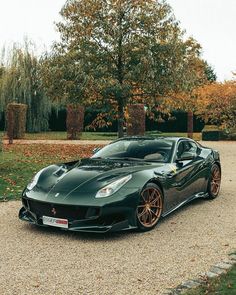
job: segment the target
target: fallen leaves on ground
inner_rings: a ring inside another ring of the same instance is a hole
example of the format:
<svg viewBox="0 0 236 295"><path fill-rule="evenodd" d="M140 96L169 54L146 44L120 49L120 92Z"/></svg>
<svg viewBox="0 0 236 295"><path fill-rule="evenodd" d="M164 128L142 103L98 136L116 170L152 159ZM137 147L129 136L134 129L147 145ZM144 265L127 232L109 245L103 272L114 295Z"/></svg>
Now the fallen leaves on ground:
<svg viewBox="0 0 236 295"><path fill-rule="evenodd" d="M54 163L60 163L67 162L83 158L90 157L92 154L94 149L98 147L102 147L102 145L96 145L92 144L87 145L51 144L31 144L21 145L14 144L12 145L4 145L3 153L0 153L0 196L6 196L15 195L19 197L21 191L27 183L37 171L44 167Z"/></svg>

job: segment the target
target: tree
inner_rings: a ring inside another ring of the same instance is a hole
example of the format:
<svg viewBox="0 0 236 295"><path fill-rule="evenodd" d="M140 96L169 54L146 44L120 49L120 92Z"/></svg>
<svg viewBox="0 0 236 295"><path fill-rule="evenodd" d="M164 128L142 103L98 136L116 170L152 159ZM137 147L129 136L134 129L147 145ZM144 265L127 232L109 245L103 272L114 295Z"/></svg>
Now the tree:
<svg viewBox="0 0 236 295"><path fill-rule="evenodd" d="M91 87L89 87L88 76L84 75L80 64L74 62L73 57L68 53L64 53L54 44L54 49L50 54L46 53L42 58L41 76L42 78L44 90L56 107L66 107L67 113L67 139L79 139L84 127L83 121L84 121L84 106L86 99L91 98Z"/></svg>
<svg viewBox="0 0 236 295"><path fill-rule="evenodd" d="M194 112L198 109L197 99L195 90L196 88L213 82L216 80L216 76L211 66L205 61L201 57L201 48L200 44L196 42L192 37L185 41L185 46L183 46L184 53L182 56L182 71L179 72L179 76L175 78L180 81L175 85L179 85L174 92L170 96L170 98L165 101L165 105L167 104L172 107L172 109L176 110L178 109L186 111L188 114L188 121L187 125L188 137L193 138L193 116Z"/></svg>
<svg viewBox="0 0 236 295"><path fill-rule="evenodd" d="M214 83L200 87L194 91L197 98L197 113L205 122L217 125L221 128L229 131L231 129L236 127L236 81L228 81L223 83Z"/></svg>
<svg viewBox="0 0 236 295"><path fill-rule="evenodd" d="M119 137L123 136L124 114L127 104L132 103L137 96L140 102L152 105L159 104L159 98L176 87L175 78L182 67L179 62L183 46L182 33L169 5L164 1L144 0L68 0L60 13L64 20L56 25L61 35L61 42L57 45L57 49L61 56L70 56L72 64L82 69L79 73L79 79L85 82L86 87L90 90L91 96L89 103L94 103L106 113L111 113L118 118L118 133Z"/></svg>
<svg viewBox="0 0 236 295"><path fill-rule="evenodd" d="M2 91L3 87L3 80L5 72L5 68L3 64L1 64L0 67L0 119L2 114L2 113L4 109L4 107L3 102L1 98L1 94L3 90Z"/></svg>
<svg viewBox="0 0 236 295"><path fill-rule="evenodd" d="M44 90L50 98L54 103L60 102L61 105L77 103L84 104L86 100L91 94L91 88L89 85L89 77L85 75L81 63L76 62L74 55L69 52L65 52L59 48L56 44L54 44L52 52L46 53L42 56L40 61L42 65L40 70L40 74L42 79L43 85Z"/></svg>
<svg viewBox="0 0 236 295"><path fill-rule="evenodd" d="M30 43L26 41L24 47L14 45L10 52L3 61L4 67L3 73L0 82L0 104L3 110L6 108L7 104L13 102L26 104L28 105L27 118L27 132L38 132L48 129L48 120L51 109L51 104L42 88L42 80L40 74L40 69L41 65L37 57L33 54L33 50L30 49Z"/></svg>

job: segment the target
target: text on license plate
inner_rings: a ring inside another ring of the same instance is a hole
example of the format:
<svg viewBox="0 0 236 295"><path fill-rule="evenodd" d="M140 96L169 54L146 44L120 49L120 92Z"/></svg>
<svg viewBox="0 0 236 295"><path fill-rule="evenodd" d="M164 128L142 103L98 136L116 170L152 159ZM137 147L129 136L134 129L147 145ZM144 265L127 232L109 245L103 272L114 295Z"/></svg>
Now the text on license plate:
<svg viewBox="0 0 236 295"><path fill-rule="evenodd" d="M42 217L43 223L44 225L48 225L58 227L64 228L68 228L68 220L66 219L55 218L53 217L44 216Z"/></svg>

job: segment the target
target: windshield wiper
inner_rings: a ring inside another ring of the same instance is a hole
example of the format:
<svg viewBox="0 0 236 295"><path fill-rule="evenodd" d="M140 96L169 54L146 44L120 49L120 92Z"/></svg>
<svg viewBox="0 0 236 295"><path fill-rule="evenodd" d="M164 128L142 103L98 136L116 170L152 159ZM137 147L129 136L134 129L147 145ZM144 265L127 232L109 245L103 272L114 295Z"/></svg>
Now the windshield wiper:
<svg viewBox="0 0 236 295"><path fill-rule="evenodd" d="M124 161L122 160L129 161L142 161L143 163L144 160L139 158L127 157L109 157L111 158L107 158L105 159L114 160L119 160Z"/></svg>
<svg viewBox="0 0 236 295"><path fill-rule="evenodd" d="M146 162L152 162L165 163L165 162L161 160L157 160L153 159L154 160L148 159L144 160Z"/></svg>
<svg viewBox="0 0 236 295"><path fill-rule="evenodd" d="M101 157L92 157L89 159L96 159L94 160L100 159L104 159Z"/></svg>

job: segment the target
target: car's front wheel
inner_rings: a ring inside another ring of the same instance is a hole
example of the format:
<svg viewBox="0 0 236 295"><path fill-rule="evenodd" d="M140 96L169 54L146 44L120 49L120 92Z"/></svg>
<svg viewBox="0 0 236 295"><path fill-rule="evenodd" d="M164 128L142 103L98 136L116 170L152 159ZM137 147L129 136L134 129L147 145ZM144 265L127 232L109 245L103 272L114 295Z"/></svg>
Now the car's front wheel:
<svg viewBox="0 0 236 295"><path fill-rule="evenodd" d="M163 194L161 190L157 185L153 183L150 183L145 186L140 195L140 201L136 209L137 223L139 230L144 231L150 230L155 227L159 220L161 216L163 208Z"/></svg>
<svg viewBox="0 0 236 295"><path fill-rule="evenodd" d="M210 177L209 179L207 193L208 191L208 197L211 199L213 199L217 197L219 193L220 189L221 179L221 171L219 165L215 164L214 163L211 169Z"/></svg>

